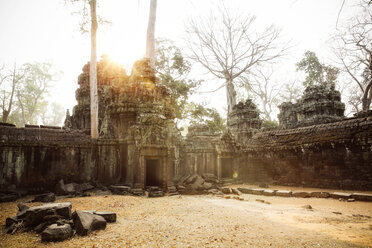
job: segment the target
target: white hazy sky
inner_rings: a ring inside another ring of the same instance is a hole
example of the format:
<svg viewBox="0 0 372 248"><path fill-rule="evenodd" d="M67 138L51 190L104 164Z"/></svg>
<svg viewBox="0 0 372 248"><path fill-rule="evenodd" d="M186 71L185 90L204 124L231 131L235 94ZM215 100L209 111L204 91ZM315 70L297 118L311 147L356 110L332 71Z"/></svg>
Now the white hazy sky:
<svg viewBox="0 0 372 248"><path fill-rule="evenodd" d="M0 0L0 63L11 65L15 61L19 64L36 61L51 61L64 74L54 87L51 94L52 100L60 103L71 110L75 103L75 90L77 86L77 79L82 67L90 59L90 38L88 34L83 35L79 33L79 16L70 14L78 9L78 5L66 4L64 0ZM225 0L225 5L238 9L244 13L257 16L258 23L273 24L282 29L284 39L291 40L294 47L291 51L290 56L277 67L278 82L284 82L293 78L295 74L295 63L301 59L303 54L308 50L315 51L321 61L331 63L332 55L328 40L335 31L337 16L343 0ZM98 14L110 21L112 25L100 26L97 35L98 55L108 54L116 61L128 67L137 59L141 58L145 51L145 42L148 16L149 0L98 0L99 5ZM191 16L197 16L209 13L210 9L218 4L218 0L158 0L156 30L156 37L168 38L174 41L178 46L183 47L185 38L184 25ZM222 111L226 105L225 93L223 89L213 94L200 94L192 98L206 103ZM357 13L358 9L354 6L359 0L346 0L338 25L342 26L348 18ZM196 69L193 77L207 78L207 82L202 90L213 89L218 85L217 80L198 74Z"/></svg>

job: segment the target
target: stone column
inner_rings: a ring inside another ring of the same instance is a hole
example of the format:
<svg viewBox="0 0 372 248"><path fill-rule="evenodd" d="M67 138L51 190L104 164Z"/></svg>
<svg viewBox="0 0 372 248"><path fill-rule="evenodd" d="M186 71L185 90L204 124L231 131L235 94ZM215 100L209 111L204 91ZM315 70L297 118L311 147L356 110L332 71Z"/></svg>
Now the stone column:
<svg viewBox="0 0 372 248"><path fill-rule="evenodd" d="M221 159L220 155L217 155L217 178L220 179L221 179Z"/></svg>
<svg viewBox="0 0 372 248"><path fill-rule="evenodd" d="M166 185L164 186L172 186L173 184L173 179L175 175L174 165L176 161L175 160L175 149L173 146L172 148L168 148L167 161L167 167L165 171L164 170L166 179Z"/></svg>
<svg viewBox="0 0 372 248"><path fill-rule="evenodd" d="M132 185L133 187L134 180L133 173L134 165L135 149L134 141L132 140L128 140L127 151L127 170L125 182Z"/></svg>
<svg viewBox="0 0 372 248"><path fill-rule="evenodd" d="M143 156L141 156L141 152L139 147L137 147L135 148L134 157L134 164L133 162L134 170L134 185L137 187L144 187L145 185L145 162L146 164L145 157Z"/></svg>

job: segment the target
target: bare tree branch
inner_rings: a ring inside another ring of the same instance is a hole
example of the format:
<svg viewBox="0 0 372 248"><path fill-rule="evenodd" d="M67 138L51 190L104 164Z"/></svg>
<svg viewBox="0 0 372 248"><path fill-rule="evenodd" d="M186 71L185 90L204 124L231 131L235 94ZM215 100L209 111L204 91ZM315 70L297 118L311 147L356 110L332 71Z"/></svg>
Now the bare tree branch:
<svg viewBox="0 0 372 248"><path fill-rule="evenodd" d="M372 13L372 9L370 6L370 1L363 0L358 6L363 10L357 15L349 20L349 25L340 30L334 38L335 42L335 53L343 70L358 86L362 95L361 104L362 102L362 110L365 111L369 110L371 101L372 87ZM350 97L355 104L355 91ZM360 109L355 107L353 103L354 109Z"/></svg>
<svg viewBox="0 0 372 248"><path fill-rule="evenodd" d="M196 62L200 64L209 72L217 78L224 79L227 92L228 113L236 103L236 94L234 86L234 82L245 74L249 73L257 68L274 61L283 56L288 49L288 44L279 45L280 31L273 26L267 27L263 32L257 32L255 25L256 17L232 12L224 6L220 6L219 10L219 16L214 13L204 18L197 20L191 20L187 28L189 49L191 53L189 57Z"/></svg>

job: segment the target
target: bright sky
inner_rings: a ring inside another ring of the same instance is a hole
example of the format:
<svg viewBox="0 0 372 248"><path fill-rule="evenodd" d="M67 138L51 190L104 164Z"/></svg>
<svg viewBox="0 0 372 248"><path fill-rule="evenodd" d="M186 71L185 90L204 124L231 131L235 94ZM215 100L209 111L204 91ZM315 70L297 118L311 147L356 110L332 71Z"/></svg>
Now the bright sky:
<svg viewBox="0 0 372 248"><path fill-rule="evenodd" d="M79 16L70 14L78 9L78 5L66 4L64 0L0 0L0 64L4 63L10 65L16 61L19 65L27 62L40 61L50 61L60 70L65 72L52 91L52 99L62 104L71 110L75 103L75 90L77 86L77 79L82 67L90 59L90 38L88 34L83 35L79 33ZM284 38L292 41L295 46L291 51L290 57L277 68L278 80L283 82L294 77L295 73L295 63L301 59L303 54L308 50L315 51L321 61L331 63L332 54L329 44L329 39L335 31L337 16L343 0L225 0L225 5L231 6L245 13L257 16L259 23L273 24L282 29ZM113 59L129 68L133 61L142 57L145 51L145 44L149 7L149 0L99 0L98 14L113 24L99 27L97 36L98 54L109 54ZM156 27L156 36L173 40L178 46L183 47L185 38L184 25L191 16L205 15L220 1L214 0L158 0ZM198 101L202 101L214 107L223 112L226 105L225 93L223 89L213 94L200 94L192 98ZM347 0L342 11L339 22L340 27L351 15L356 14L358 10L355 5L359 0ZM199 74L199 69L195 68L194 77L207 78L207 83L201 90L214 90L219 83L211 77Z"/></svg>

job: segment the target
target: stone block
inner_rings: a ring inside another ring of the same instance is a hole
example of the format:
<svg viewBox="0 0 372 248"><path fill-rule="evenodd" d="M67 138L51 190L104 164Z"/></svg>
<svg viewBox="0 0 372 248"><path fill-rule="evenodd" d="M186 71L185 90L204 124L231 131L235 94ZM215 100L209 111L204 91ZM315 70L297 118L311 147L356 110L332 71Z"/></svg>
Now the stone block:
<svg viewBox="0 0 372 248"><path fill-rule="evenodd" d="M67 202L63 202L65 203L53 203L45 204L41 206L35 206L18 213L17 215L18 219L22 219L23 220L26 227L31 226L29 227L33 227L39 224L44 221L44 217L48 215L58 215L65 219L70 219L71 217L71 203Z"/></svg>
<svg viewBox="0 0 372 248"><path fill-rule="evenodd" d="M273 190L268 189L264 190L262 194L266 196L274 196L276 191L277 190Z"/></svg>
<svg viewBox="0 0 372 248"><path fill-rule="evenodd" d="M204 181L203 187L206 191L207 190L211 189L213 185L211 184L213 183L205 182Z"/></svg>
<svg viewBox="0 0 372 248"><path fill-rule="evenodd" d="M56 199L55 194L53 193L48 193L44 194L40 194L35 196L33 202L45 202L43 203L54 202Z"/></svg>
<svg viewBox="0 0 372 248"><path fill-rule="evenodd" d="M112 185L108 188L112 191L112 193L116 194L123 195L129 194L131 188L128 186L116 185Z"/></svg>
<svg viewBox="0 0 372 248"><path fill-rule="evenodd" d="M350 198L351 198L351 194L350 193L338 192L334 192L330 194L333 199L346 199L346 200Z"/></svg>
<svg viewBox="0 0 372 248"><path fill-rule="evenodd" d="M312 195L308 192L293 192L292 195L293 197L302 198L308 198Z"/></svg>
<svg viewBox="0 0 372 248"><path fill-rule="evenodd" d="M116 213L112 212L104 211L98 211L100 212L95 211L94 214L101 216L108 222L116 222L117 217Z"/></svg>
<svg viewBox="0 0 372 248"><path fill-rule="evenodd" d="M203 188L202 184L203 185L205 180L201 177L199 175L195 175L195 180L192 181L194 182L190 185L192 189L197 190L203 189Z"/></svg>
<svg viewBox="0 0 372 248"><path fill-rule="evenodd" d="M106 221L103 217L98 215L78 210L73 213L73 216L74 226L78 235L85 236L89 234L91 232L95 230L104 230L106 227L107 222Z"/></svg>
<svg viewBox="0 0 372 248"><path fill-rule="evenodd" d="M134 188L130 190L130 192L132 195L139 196L143 196L144 194L144 190L141 188Z"/></svg>
<svg viewBox="0 0 372 248"><path fill-rule="evenodd" d="M238 189L233 188L231 189L233 194L238 195L242 195L242 191L241 193Z"/></svg>
<svg viewBox="0 0 372 248"><path fill-rule="evenodd" d="M248 188L238 188L238 190L244 194L252 194L252 189Z"/></svg>
<svg viewBox="0 0 372 248"><path fill-rule="evenodd" d="M62 241L67 239L71 237L73 233L72 230L71 226L68 224L59 225L57 224L53 224L49 226L41 233L41 240L44 241L50 242L51 241L55 242L56 241Z"/></svg>
<svg viewBox="0 0 372 248"><path fill-rule="evenodd" d="M81 183L83 184L78 184L75 186L76 190L76 191L81 192L83 192L94 189L95 187L89 183Z"/></svg>
<svg viewBox="0 0 372 248"><path fill-rule="evenodd" d="M330 193L326 192L311 192L310 195L311 197L320 198L328 198L330 197Z"/></svg>
<svg viewBox="0 0 372 248"><path fill-rule="evenodd" d="M164 196L164 192L159 190L155 190L157 191L149 191L148 197L162 197Z"/></svg>
<svg viewBox="0 0 372 248"><path fill-rule="evenodd" d="M251 189L251 194L258 195L262 195L262 194L264 190L262 189Z"/></svg>
<svg viewBox="0 0 372 248"><path fill-rule="evenodd" d="M285 197L291 197L292 195L292 191L284 190L277 190L275 193L276 196Z"/></svg>
<svg viewBox="0 0 372 248"><path fill-rule="evenodd" d="M231 188L227 187L223 187L222 189L221 187L221 192L225 194L231 194L232 193Z"/></svg>
<svg viewBox="0 0 372 248"><path fill-rule="evenodd" d="M372 194L358 193L353 193L352 195L351 193L351 198L353 198L358 201L363 201L372 202Z"/></svg>
<svg viewBox="0 0 372 248"><path fill-rule="evenodd" d="M21 212L27 209L28 209L30 208L26 205L20 202L17 204L18 210L18 212Z"/></svg>

